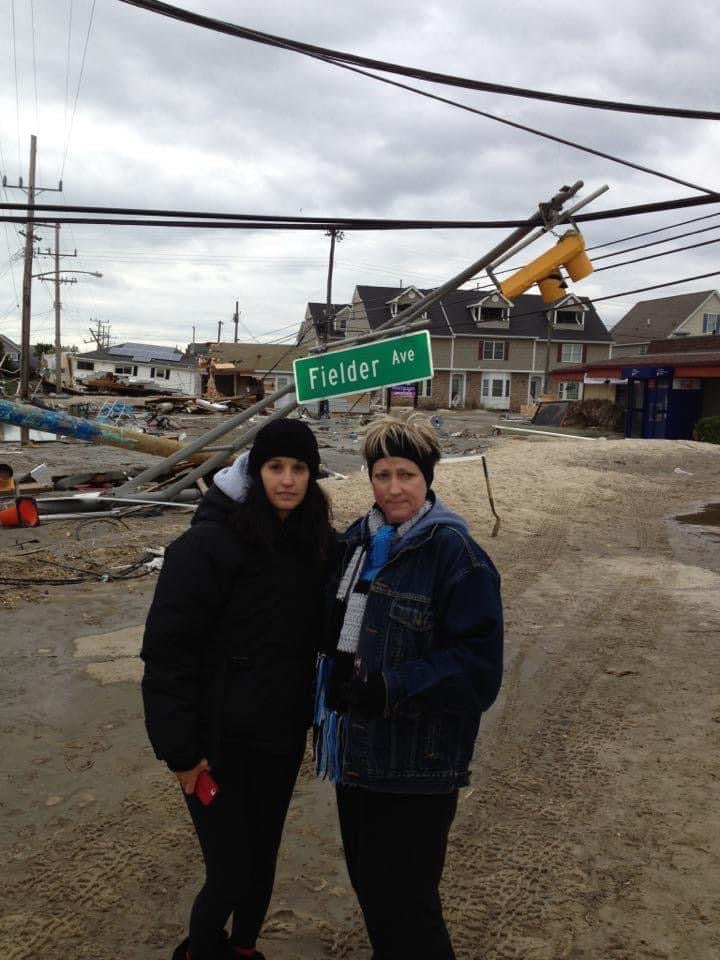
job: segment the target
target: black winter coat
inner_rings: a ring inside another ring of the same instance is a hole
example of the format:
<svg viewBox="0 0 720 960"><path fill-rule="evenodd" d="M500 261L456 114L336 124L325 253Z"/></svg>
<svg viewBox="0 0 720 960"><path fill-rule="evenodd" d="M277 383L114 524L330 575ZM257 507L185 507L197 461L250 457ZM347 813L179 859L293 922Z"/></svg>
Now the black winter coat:
<svg viewBox="0 0 720 960"><path fill-rule="evenodd" d="M293 750L312 721L314 667L322 633L324 587L320 567L301 551L292 535L292 516L283 524L278 521L274 551L249 545L230 521L237 504L213 486L196 512L191 527L168 547L147 621L141 655L145 665L142 687L147 731L156 755L174 771L190 769L204 756L212 766L231 759L233 743L240 742L277 753Z"/></svg>

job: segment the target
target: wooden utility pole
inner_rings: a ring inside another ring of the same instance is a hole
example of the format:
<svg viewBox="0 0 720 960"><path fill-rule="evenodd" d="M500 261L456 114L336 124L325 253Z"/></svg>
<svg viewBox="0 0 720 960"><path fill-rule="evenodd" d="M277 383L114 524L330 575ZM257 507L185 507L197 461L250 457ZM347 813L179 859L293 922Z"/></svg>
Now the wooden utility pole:
<svg viewBox="0 0 720 960"><path fill-rule="evenodd" d="M34 237L32 220L35 197L36 163L37 145L36 136L32 134L31 139L28 196L28 219L26 228L25 239L21 333L21 364L20 399L27 400L29 391L31 304L32 274L33 244Z"/></svg>
<svg viewBox="0 0 720 960"><path fill-rule="evenodd" d="M56 395L59 396L62 392L62 357L61 334L61 324L60 319L61 313L60 290L60 223L55 223L55 249L54 253L55 265L55 276L54 280L55 288L55 300L54 304L55 314L55 349Z"/></svg>
<svg viewBox="0 0 720 960"><path fill-rule="evenodd" d="M331 228L326 233L330 238L330 246L326 293L326 303L323 320L318 326L317 332L319 345L326 346L330 336L330 329L334 319L332 307L332 283L334 263L335 244L343 239L344 234L335 228ZM320 400L318 408L318 414L321 419L330 419L330 404L328 400Z"/></svg>
<svg viewBox="0 0 720 960"><path fill-rule="evenodd" d="M236 301L235 312L233 316L234 324L234 343L238 343L238 335L239 313L239 301Z"/></svg>
<svg viewBox="0 0 720 960"><path fill-rule="evenodd" d="M18 395L22 399L27 399L29 391L30 365L31 298L32 290L32 274L33 242L36 238L33 232L34 205L36 193L50 191L62 192L62 181L59 181L57 188L42 187L36 189L37 137L31 134L28 184L26 188L21 177L16 184L11 184L3 177L3 187L7 189L19 189L27 192L28 202L28 212L25 239L21 327L21 371ZM27 430L22 430L22 442L27 443Z"/></svg>
<svg viewBox="0 0 720 960"><path fill-rule="evenodd" d="M218 326L217 343L221 342L221 331L224 324L223 320L219 320L218 322Z"/></svg>

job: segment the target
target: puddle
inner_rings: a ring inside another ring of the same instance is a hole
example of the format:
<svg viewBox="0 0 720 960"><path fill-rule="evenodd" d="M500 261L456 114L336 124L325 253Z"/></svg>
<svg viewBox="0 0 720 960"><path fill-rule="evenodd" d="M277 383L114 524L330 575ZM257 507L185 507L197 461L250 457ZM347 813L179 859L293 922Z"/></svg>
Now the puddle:
<svg viewBox="0 0 720 960"><path fill-rule="evenodd" d="M683 524L712 527L720 527L720 503L712 503L706 505L701 511L683 515L678 515L674 517L676 522Z"/></svg>

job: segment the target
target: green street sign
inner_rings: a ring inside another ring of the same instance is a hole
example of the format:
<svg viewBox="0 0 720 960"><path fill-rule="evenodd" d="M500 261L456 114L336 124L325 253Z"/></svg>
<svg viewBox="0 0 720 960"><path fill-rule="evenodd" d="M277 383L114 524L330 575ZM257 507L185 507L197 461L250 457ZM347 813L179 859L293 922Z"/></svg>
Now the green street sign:
<svg viewBox="0 0 720 960"><path fill-rule="evenodd" d="M295 360L293 364L297 401L301 403L365 392L371 390L428 379L433 376L432 358L429 332L424 330L419 332Z"/></svg>

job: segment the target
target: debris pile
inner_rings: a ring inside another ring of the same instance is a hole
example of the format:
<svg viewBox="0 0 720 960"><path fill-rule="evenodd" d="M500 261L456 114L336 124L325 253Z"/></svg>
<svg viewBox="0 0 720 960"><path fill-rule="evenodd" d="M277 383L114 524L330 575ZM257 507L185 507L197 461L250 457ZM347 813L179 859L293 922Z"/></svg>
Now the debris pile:
<svg viewBox="0 0 720 960"><path fill-rule="evenodd" d="M564 426L576 426L584 428L597 428L617 432L623 432L625 423L625 410L607 399L589 399L570 403L560 424Z"/></svg>

